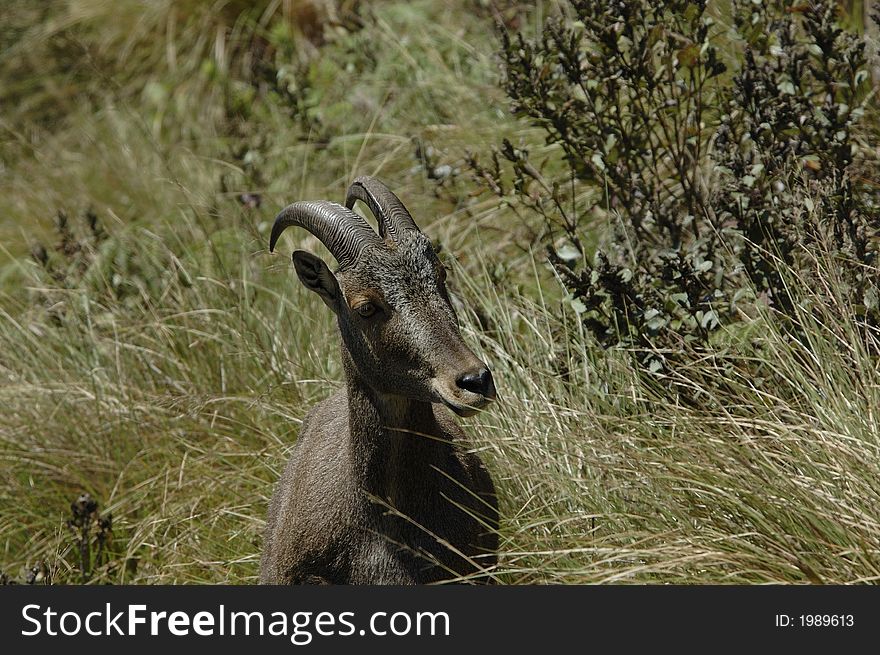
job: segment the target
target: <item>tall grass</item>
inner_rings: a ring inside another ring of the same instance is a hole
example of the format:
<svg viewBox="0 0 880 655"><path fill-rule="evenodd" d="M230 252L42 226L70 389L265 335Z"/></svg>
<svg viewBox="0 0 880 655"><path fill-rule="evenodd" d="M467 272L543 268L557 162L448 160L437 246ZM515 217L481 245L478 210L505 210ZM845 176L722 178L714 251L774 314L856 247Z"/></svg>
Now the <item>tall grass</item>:
<svg viewBox="0 0 880 655"><path fill-rule="evenodd" d="M41 560L57 581L79 580L76 544L65 524L70 502L85 490L114 516L111 556L92 580L132 583L255 582L267 502L306 411L341 384L337 337L330 313L295 281L286 257L266 253L266 230L276 207L297 197L338 197L354 174L379 174L399 191L424 229L442 244L466 339L493 365L500 401L466 423L499 488L502 516L499 579L510 583L656 583L864 582L878 579L880 533L877 364L850 301L835 280L835 261L816 251L809 282L790 271L789 282L801 289L803 334L795 338L761 305L746 323L717 337L712 355L694 356L655 379L635 371L626 352L600 349L580 329L575 310L539 253L522 246L536 227L499 204L474 200L465 172L432 178L435 167L462 168L467 148L480 149L506 135L528 144L533 135L505 117L503 101L493 86L493 43L464 20L475 5L462 3L377 3L366 31L320 44L321 59L307 59L314 96L310 117L291 117L282 99L257 94L248 116L228 113L229 92L243 89L234 74L177 87L155 72L170 94L156 105L129 92L138 76L105 71L87 86L96 103L48 124L18 116L4 133L0 202L4 263L0 299L0 569L17 578ZM79 251L66 255L52 248L61 239L50 219L66 209ZM176 58L202 62L201 46L175 29ZM107 236L94 239L79 214L91 206ZM242 190L263 194L261 208L243 207L235 198ZM37 240L49 251L46 267L26 255ZM320 251L316 240L297 234L279 250L286 253L294 238ZM250 28L272 35L273 23L257 18Z"/></svg>

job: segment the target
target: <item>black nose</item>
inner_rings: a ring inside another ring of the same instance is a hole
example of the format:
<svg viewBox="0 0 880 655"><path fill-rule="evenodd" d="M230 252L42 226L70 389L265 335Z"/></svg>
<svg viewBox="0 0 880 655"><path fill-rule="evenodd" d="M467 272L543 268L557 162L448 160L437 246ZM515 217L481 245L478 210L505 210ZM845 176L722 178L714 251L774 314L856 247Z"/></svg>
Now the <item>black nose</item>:
<svg viewBox="0 0 880 655"><path fill-rule="evenodd" d="M456 382L457 386L468 391L479 394L490 399L494 399L496 395L495 388L491 372L486 368L481 368L462 375Z"/></svg>

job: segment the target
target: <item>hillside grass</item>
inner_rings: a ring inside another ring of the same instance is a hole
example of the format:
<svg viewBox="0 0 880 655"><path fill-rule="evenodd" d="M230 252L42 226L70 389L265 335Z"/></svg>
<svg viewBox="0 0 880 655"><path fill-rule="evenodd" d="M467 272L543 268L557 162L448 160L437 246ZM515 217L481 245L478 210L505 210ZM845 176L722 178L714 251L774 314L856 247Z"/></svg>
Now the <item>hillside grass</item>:
<svg viewBox="0 0 880 655"><path fill-rule="evenodd" d="M295 244L326 255L314 237L290 233L273 256L266 251L269 224L280 206L297 198L341 199L346 183L359 174L378 175L400 194L420 224L443 248L466 339L494 368L500 401L465 424L498 485L502 515L499 581L509 583L844 583L876 581L880 573L880 450L875 336L857 328L854 310L835 282L835 261L820 251L811 254L815 274L808 283L791 271L789 283L803 287L805 336L793 338L766 307L717 337L713 351L650 380L632 368L627 352L600 349L580 329L575 309L548 268L530 216L480 194L464 165L468 151L485 156L504 136L541 154L541 135L512 119L500 87L490 13L477 1L369 3L362 27L346 24L344 2L337 17L316 15L318 35L303 30L312 18L292 14L286 2L267 2L244 14L236 2L212 12L209 3L153 3L147 14L134 12L139 3L58 0L37 17L28 3L14 3L0 58L4 103L16 100L0 125L0 568L17 580L42 561L55 581L79 580L77 544L66 524L71 500L88 491L113 518L111 557L91 580L120 583L255 583L268 499L308 409L340 385L341 375L335 326L324 306L295 280L287 254ZM286 93L253 72L254 43L269 46ZM519 8L520 29L539 24L550 3L532 12ZM52 226L58 210L67 214L70 233ZM47 250L46 266L28 254L38 242ZM239 203L240 193L260 194L258 208ZM95 233L83 216L90 210L101 225Z"/></svg>

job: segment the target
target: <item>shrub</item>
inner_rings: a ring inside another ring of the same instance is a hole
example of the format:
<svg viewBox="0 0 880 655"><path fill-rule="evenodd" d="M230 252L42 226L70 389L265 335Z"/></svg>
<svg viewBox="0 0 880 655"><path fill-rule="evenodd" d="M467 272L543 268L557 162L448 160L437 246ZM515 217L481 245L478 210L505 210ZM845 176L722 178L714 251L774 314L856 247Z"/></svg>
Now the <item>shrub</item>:
<svg viewBox="0 0 880 655"><path fill-rule="evenodd" d="M543 130L552 155L540 162L507 140L493 155L492 167L470 161L483 186L536 212L550 228L546 241L549 256L585 326L602 345L631 347L643 366L659 371L674 353L706 347L718 327L738 321L749 303L767 302L797 332L797 298L779 267L797 266L799 253L819 243L832 247L846 272L840 279L859 297L865 325L877 326L877 278L872 267L877 250L870 229L876 194L852 176L854 129L863 112L867 72L863 41L836 24L836 3L826 0L810 4L731 2L732 31L724 28L706 2L623 0L607 3L573 0L567 14L550 19L536 38L500 31L505 86L515 111Z"/></svg>

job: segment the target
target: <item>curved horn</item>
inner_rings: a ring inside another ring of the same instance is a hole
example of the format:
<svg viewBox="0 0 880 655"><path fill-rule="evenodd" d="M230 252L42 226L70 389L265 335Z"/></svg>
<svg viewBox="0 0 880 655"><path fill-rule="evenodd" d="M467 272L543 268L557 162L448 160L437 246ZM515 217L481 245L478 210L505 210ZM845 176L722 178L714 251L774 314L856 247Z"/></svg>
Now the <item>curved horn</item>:
<svg viewBox="0 0 880 655"><path fill-rule="evenodd" d="M387 233L395 242L404 230L419 230L412 217L398 197L382 182L372 176L364 176L356 178L347 190L345 205L351 210L358 199L366 203L377 220L379 228L379 236L384 239Z"/></svg>
<svg viewBox="0 0 880 655"><path fill-rule="evenodd" d="M289 226L300 226L312 233L324 244L342 267L354 262L363 248L368 245L382 245L374 231L364 219L350 210L336 203L325 201L300 201L288 205L277 216L273 225L268 249L272 252L281 233Z"/></svg>

